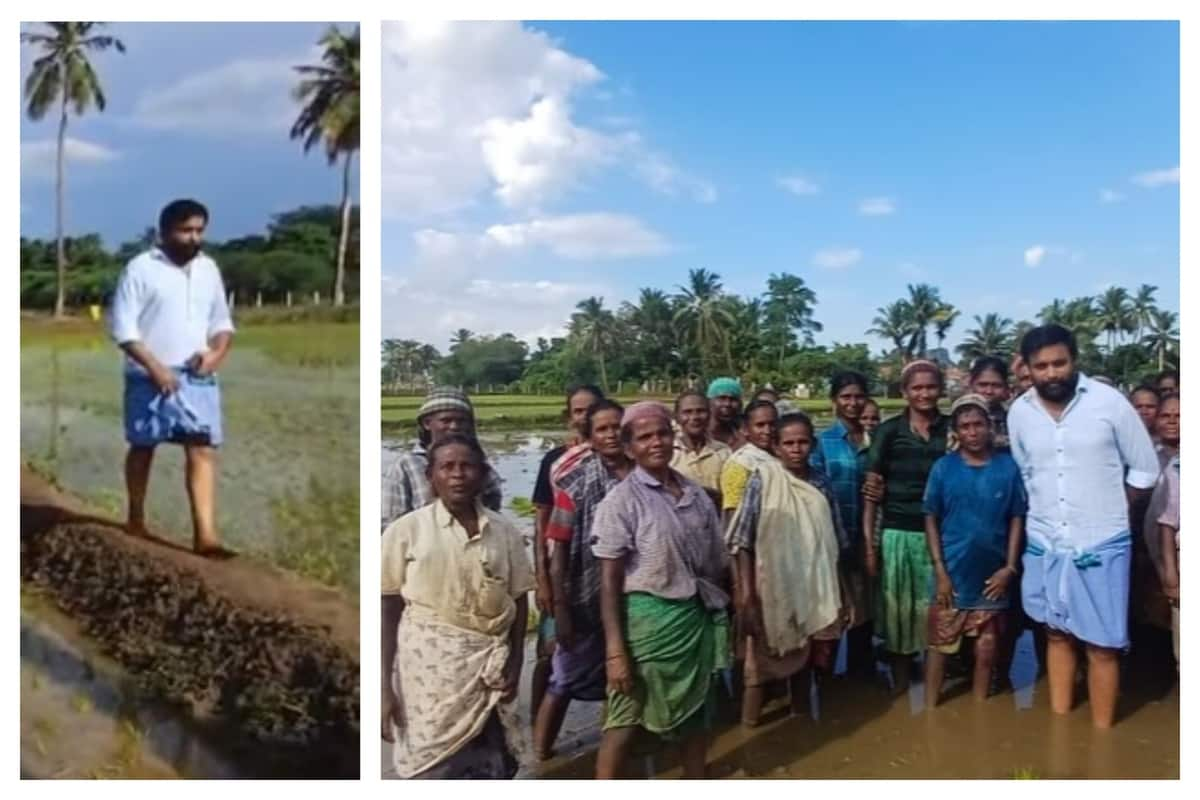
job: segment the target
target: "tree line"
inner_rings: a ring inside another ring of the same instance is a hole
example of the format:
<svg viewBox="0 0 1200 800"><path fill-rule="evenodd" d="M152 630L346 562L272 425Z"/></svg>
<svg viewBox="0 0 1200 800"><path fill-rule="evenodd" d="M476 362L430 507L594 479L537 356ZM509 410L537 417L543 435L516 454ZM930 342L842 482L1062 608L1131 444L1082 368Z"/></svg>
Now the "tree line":
<svg viewBox="0 0 1200 800"><path fill-rule="evenodd" d="M787 273L769 275L763 294L747 298L726 292L719 274L697 268L672 292L643 287L637 301L606 309L603 298L589 297L579 301L562 338L539 339L533 349L510 333L483 337L463 328L456 332L445 355L430 345L413 340L386 339L382 346L382 379L385 392L422 391L430 382L497 387L522 393L554 393L577 381L595 382L608 389L617 384L675 389L692 380L723 374L738 376L746 386L772 385L785 390L802 383L819 392L836 369L858 369L883 388L895 382L900 364L919 357L931 358L946 366L965 368L983 354L1012 358L1024 333L1037 324L1060 323L1074 330L1080 343L1080 368L1130 386L1162 368L1179 366L1179 314L1157 307L1157 287L1145 284L1132 291L1114 286L1095 296L1053 300L1032 319L1015 321L1001 312L974 316L961 344L951 354L942 344L963 315L932 284L908 284L907 295L879 308L864 335L885 342L882 352L872 353L868 342L814 345L814 335L823 329L816 317L817 296L801 277Z"/></svg>
<svg viewBox="0 0 1200 800"><path fill-rule="evenodd" d="M56 202L54 251L54 297L52 303L55 317L64 317L70 297L91 296L103 280L94 266L101 247L99 237L85 236L69 239L65 234L65 141L70 116L81 116L91 107L102 113L107 105L106 92L89 56L110 50L124 55L126 47L120 38L102 32L106 22L44 22L44 30L22 31L19 40L37 53L23 87L27 117L37 122L55 110L58 115L56 157ZM332 271L323 291L337 307L345 302L347 273L354 258L349 251L357 229L352 217L350 187L353 159L360 143L360 46L359 29L348 35L331 25L318 43L322 47L321 64L295 66L299 78L290 95L302 107L289 131L290 139L301 141L305 154L320 144L330 165L342 162L341 199L331 230L336 231L336 247L330 251ZM69 280L68 267L81 267L89 274ZM22 302L25 296L25 243L22 239ZM152 234L142 233L142 247L154 241Z"/></svg>
<svg viewBox="0 0 1200 800"><path fill-rule="evenodd" d="M237 305L303 303L307 305L315 298L328 300L336 278L340 209L335 206L305 206L273 216L265 233L206 243L204 250L219 263L227 290ZM154 244L157 233L153 227L110 250L96 233L66 238L63 243L71 267L61 296L68 306L105 305L110 300L121 270L128 261ZM55 240L20 238L20 300L22 309L50 310L55 307L59 290ZM357 298L359 294L358 207L354 207L350 217L343 297Z"/></svg>

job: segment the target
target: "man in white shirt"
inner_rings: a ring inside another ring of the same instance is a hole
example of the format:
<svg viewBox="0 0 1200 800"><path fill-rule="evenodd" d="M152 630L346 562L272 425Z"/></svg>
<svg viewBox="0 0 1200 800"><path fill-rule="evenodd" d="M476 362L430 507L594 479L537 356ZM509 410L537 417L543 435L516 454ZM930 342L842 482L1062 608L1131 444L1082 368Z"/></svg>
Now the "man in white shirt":
<svg viewBox="0 0 1200 800"><path fill-rule="evenodd" d="M111 336L125 353L124 430L129 447L124 470L128 494L128 531L135 535L147 535L144 504L155 447L162 443L180 444L185 448L187 487L193 522L195 552L215 557L224 554L215 526L216 449L222 442L221 412L217 370L229 352L234 330L219 269L200 249L209 217L206 207L193 200L174 200L161 211L159 223L160 245L134 258L123 268L113 299L110 316Z"/></svg>
<svg viewBox="0 0 1200 800"><path fill-rule="evenodd" d="M1059 325L1047 325L1030 330L1021 342L1021 355L1033 378L1033 388L1011 404L1008 423L1012 454L1020 468L1029 498L1022 598L1026 614L1047 628L1047 666L1052 710L1063 715L1071 710L1078 647L1082 643L1088 658L1088 690L1094 727L1111 727L1117 699L1120 652L1128 646L1127 623L1131 556L1130 509L1143 508L1158 475L1158 461L1151 440L1135 410L1118 391L1077 371L1078 350L1073 334Z"/></svg>

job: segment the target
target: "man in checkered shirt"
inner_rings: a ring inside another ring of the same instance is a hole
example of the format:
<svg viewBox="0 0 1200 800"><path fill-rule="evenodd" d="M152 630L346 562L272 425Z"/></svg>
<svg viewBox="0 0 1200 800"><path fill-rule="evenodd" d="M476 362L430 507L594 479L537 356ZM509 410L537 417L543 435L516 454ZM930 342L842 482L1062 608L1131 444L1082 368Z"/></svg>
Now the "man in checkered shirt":
<svg viewBox="0 0 1200 800"><path fill-rule="evenodd" d="M427 505L435 498L427 475L427 447L447 434L456 433L474 436L474 409L464 392L454 387L443 386L431 389L418 413L418 442L412 449L399 455L383 474L381 502L381 531L404 514ZM488 464L482 500L486 507L499 511L502 503L501 479L492 467Z"/></svg>

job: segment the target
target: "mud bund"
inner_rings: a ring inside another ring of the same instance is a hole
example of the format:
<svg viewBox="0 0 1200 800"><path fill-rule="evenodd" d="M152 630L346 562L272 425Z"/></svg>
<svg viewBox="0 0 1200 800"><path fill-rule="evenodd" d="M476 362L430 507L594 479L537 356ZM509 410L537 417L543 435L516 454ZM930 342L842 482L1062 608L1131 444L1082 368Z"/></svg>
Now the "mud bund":
<svg viewBox="0 0 1200 800"><path fill-rule="evenodd" d="M270 568L239 559L228 562L210 562L161 544L131 539L120 530L100 521L81 522L57 509L33 508L22 502L21 573L23 583L51 601L77 623L85 635L126 670L142 690L174 706L208 733L245 777L358 777L359 770L360 690L356 608L321 587L312 587ZM339 618L335 624L324 624L331 614ZM315 620L304 618L309 607ZM286 600L295 595L294 608Z"/></svg>

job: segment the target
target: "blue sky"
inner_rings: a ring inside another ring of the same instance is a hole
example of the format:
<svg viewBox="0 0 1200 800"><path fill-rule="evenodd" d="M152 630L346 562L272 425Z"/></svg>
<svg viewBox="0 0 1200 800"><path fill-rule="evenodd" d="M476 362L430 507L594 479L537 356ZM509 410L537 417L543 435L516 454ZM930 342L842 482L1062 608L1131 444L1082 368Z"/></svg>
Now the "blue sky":
<svg viewBox="0 0 1200 800"><path fill-rule="evenodd" d="M902 295L909 282L930 282L965 313L947 342L955 345L975 315L997 310L1014 319L1029 318L1053 298L1096 293L1107 285L1157 284L1162 307L1179 307L1179 35L1174 23L580 23L384 24L383 335L429 340L441 348L459 326L487 334L510 331L527 340L560 332L576 301L594 292L614 308L645 285L671 290L696 266L719 272L732 292L758 294L772 271L800 274L818 293L816 316L827 328L817 341L882 341L864 336L876 308Z"/></svg>
<svg viewBox="0 0 1200 800"><path fill-rule="evenodd" d="M108 98L107 111L69 120L67 235L99 232L110 247L139 236L144 228L155 224L160 207L177 196L192 196L208 205L212 216L208 237L222 239L265 231L270 215L305 204L337 203L340 191L340 171L329 167L318 149L305 156L299 143L288 140L288 130L299 108L288 94L296 79L291 67L320 59L316 43L328 25L320 23L112 23L107 31L123 40L128 51L123 55L110 50L93 59ZM21 234L49 238L54 230L54 146L58 119L54 112L36 124L28 119L21 108L22 175L21 180ZM22 82L27 76L34 52L24 45L21 54ZM352 30L352 23L339 23L343 30Z"/></svg>

